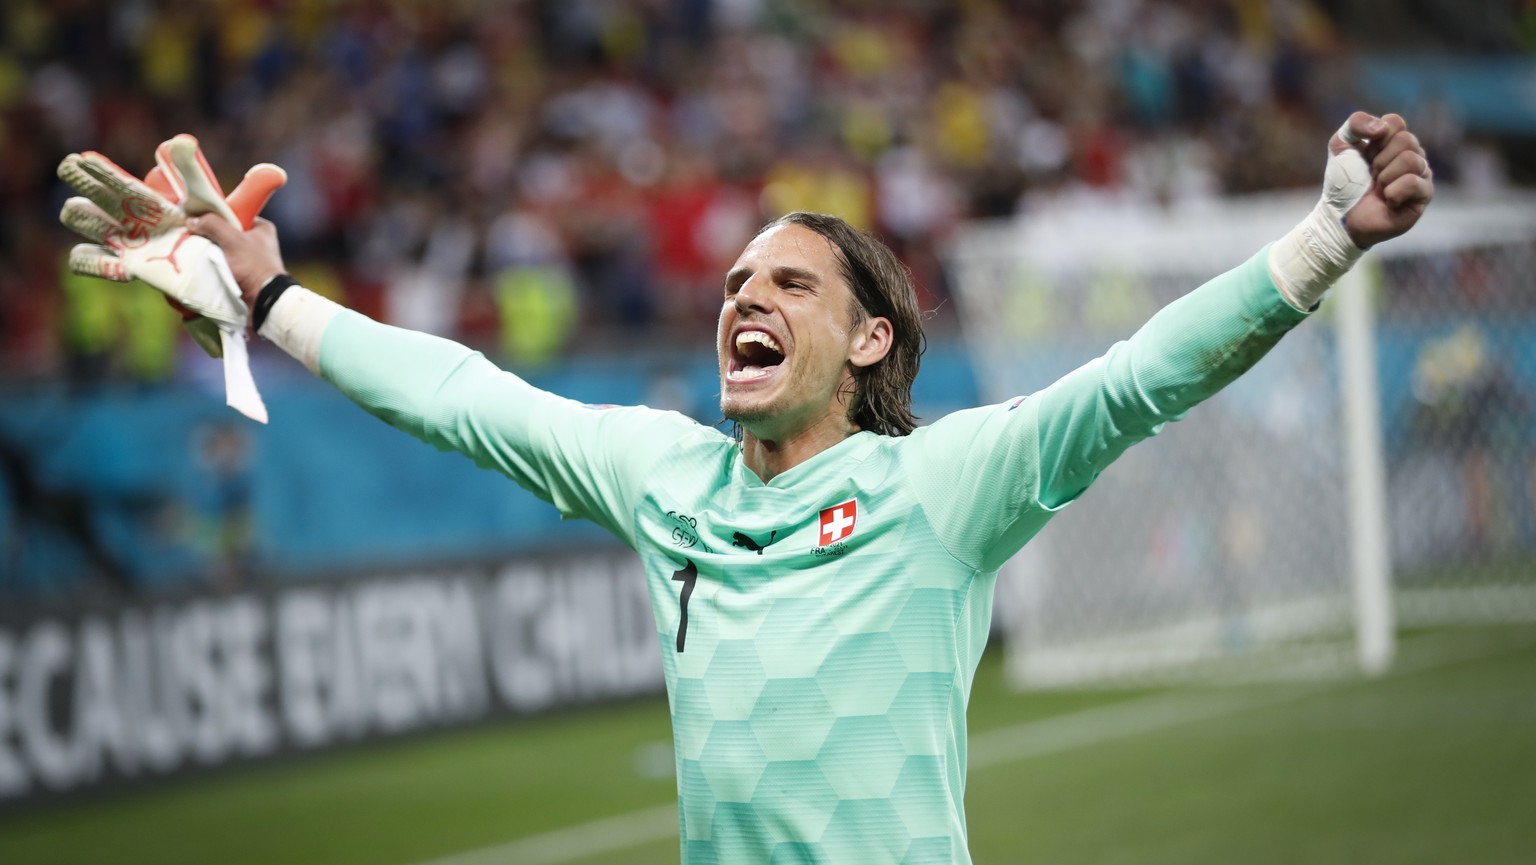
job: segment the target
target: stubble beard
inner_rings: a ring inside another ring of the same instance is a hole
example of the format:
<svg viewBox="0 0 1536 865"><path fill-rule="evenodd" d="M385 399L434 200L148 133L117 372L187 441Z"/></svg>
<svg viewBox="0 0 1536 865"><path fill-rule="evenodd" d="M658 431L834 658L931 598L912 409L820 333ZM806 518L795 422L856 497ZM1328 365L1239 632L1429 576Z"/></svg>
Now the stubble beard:
<svg viewBox="0 0 1536 865"><path fill-rule="evenodd" d="M722 396L720 407L722 415L727 419L745 428L770 420L777 415L775 400L771 399L754 401L749 399L745 400L738 396Z"/></svg>
<svg viewBox="0 0 1536 865"><path fill-rule="evenodd" d="M821 412L813 396L795 381L780 381L773 391L760 394L752 393L731 395L723 387L720 405L722 416L758 438L777 440L781 436L793 434L815 423Z"/></svg>

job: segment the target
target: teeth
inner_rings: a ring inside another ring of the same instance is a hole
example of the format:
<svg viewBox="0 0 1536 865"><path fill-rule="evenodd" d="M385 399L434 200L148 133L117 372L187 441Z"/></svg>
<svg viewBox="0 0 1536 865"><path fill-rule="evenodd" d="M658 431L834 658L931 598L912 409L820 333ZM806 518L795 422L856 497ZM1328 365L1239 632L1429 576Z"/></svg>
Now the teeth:
<svg viewBox="0 0 1536 865"><path fill-rule="evenodd" d="M750 343L759 343L776 352L783 355L784 351L774 338L769 334L763 331L750 330L739 333L736 340L736 344L738 348Z"/></svg>
<svg viewBox="0 0 1536 865"><path fill-rule="evenodd" d="M772 368L753 365L748 365L738 370L732 370L727 373L727 378L732 381L750 381L765 377L771 372Z"/></svg>

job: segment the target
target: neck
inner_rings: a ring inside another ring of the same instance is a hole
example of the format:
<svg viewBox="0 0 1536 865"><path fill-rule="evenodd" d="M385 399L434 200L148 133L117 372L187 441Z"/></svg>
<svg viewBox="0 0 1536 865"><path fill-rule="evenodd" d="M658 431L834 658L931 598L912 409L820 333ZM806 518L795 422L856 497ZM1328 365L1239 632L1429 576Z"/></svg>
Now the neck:
<svg viewBox="0 0 1536 865"><path fill-rule="evenodd" d="M779 475L800 464L858 432L861 428L844 418L829 418L825 422L776 438L761 437L748 429L743 429L742 454L745 465L767 483Z"/></svg>

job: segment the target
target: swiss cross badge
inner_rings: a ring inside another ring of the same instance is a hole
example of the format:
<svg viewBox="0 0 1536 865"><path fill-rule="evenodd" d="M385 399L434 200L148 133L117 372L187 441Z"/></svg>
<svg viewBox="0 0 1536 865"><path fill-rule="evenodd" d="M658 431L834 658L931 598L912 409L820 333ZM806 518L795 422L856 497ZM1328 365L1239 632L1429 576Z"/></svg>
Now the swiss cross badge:
<svg viewBox="0 0 1536 865"><path fill-rule="evenodd" d="M819 541L822 546L828 546L848 538L854 532L858 515L858 503L856 499L851 499L822 510L820 514L820 528Z"/></svg>

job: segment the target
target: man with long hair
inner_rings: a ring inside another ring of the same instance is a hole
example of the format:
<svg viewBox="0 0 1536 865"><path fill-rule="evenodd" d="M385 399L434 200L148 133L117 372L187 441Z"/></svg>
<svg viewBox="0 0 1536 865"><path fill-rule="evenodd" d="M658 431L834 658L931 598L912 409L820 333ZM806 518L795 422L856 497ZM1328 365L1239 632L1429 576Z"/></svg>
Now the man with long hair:
<svg viewBox="0 0 1536 865"><path fill-rule="evenodd" d="M682 857L685 862L969 863L963 805L966 761L965 706L987 635L998 568L1123 452L1241 375L1318 305L1325 290L1371 245L1407 232L1433 197L1433 185L1423 151L1401 117L1354 114L1332 139L1321 201L1291 233L1160 311L1130 339L1034 395L955 413L917 429L909 400L923 345L918 303L908 274L885 246L836 217L793 212L757 233L726 275L716 343L723 415L739 425L740 439L667 411L585 406L534 388L457 343L380 324L303 289L285 275L275 229L263 221L246 233L215 214L190 219L169 255L210 255L204 237L220 246L255 329L381 419L440 448L456 450L506 475L571 516L597 521L641 554L660 640L675 737ZM77 255L81 262L121 253L132 272L138 259L83 217L78 203L64 220L111 248ZM145 269L145 278L196 312L204 310L196 286ZM123 183L92 167L101 184Z"/></svg>

